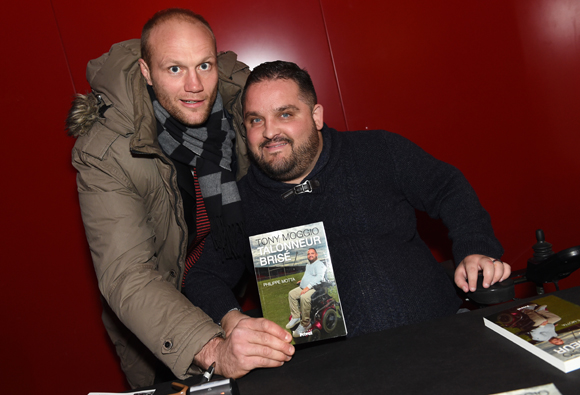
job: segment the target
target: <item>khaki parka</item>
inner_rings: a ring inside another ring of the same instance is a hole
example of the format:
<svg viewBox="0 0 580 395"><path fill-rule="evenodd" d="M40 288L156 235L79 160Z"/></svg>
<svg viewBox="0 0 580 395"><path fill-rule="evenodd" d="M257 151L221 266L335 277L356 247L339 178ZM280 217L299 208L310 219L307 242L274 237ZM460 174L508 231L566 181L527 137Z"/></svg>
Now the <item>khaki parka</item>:
<svg viewBox="0 0 580 395"><path fill-rule="evenodd" d="M87 77L93 93L77 96L67 121L70 134L78 138L72 152L72 162L77 171L77 184L82 215L101 294L104 299L103 321L121 359L121 365L132 388L152 385L155 372L155 357L167 365L179 379L199 371L192 363L194 357L208 341L217 336L223 336L223 331L202 311L190 303L180 291L187 245L187 229L174 166L161 150L157 140L156 124L150 99L138 63L140 56L140 40L130 40L113 45L109 52L90 62L87 67ZM218 56L219 74L219 89L226 109L232 117L236 135L236 150L238 161L238 178L245 174L248 164L242 123L241 92L249 71L246 65L237 61L236 53L227 52Z"/></svg>

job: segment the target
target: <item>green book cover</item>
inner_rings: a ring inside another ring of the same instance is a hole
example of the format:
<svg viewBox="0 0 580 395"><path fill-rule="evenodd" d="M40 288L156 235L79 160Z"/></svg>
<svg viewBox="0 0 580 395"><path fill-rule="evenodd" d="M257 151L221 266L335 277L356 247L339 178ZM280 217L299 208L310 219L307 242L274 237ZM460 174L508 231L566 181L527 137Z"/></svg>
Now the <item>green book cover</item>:
<svg viewBox="0 0 580 395"><path fill-rule="evenodd" d="M337 284L334 274L323 223L318 222L249 237L262 309L264 317L287 329L293 336L293 343L308 342L347 335L347 331L341 307Z"/></svg>

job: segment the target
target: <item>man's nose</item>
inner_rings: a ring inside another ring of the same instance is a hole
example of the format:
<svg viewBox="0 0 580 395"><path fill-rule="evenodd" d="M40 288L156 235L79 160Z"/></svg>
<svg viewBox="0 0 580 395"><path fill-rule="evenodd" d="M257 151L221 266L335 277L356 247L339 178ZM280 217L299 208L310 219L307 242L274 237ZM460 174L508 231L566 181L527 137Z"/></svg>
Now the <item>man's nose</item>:
<svg viewBox="0 0 580 395"><path fill-rule="evenodd" d="M198 92L203 91L204 87L202 82L197 73L198 72L192 72L187 75L186 80L184 86L185 91L190 92Z"/></svg>
<svg viewBox="0 0 580 395"><path fill-rule="evenodd" d="M280 132L280 131L276 124L270 120L264 120L263 137L270 140L274 138L281 133Z"/></svg>

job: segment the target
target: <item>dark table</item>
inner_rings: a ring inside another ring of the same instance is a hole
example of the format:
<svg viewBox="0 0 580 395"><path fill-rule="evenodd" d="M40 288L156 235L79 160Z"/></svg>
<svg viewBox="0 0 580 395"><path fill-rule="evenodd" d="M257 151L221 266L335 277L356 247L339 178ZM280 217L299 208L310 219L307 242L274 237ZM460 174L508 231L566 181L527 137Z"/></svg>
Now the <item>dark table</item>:
<svg viewBox="0 0 580 395"><path fill-rule="evenodd" d="M255 370L237 381L241 395L280 394L291 394L320 392L334 394L361 394L365 393L388 394L489 394L552 383L565 395L580 394L580 370L564 373L484 326L482 317L521 304L521 300L423 323L397 328L363 336L297 347L296 353L292 360L280 368ZM552 294L580 305L580 286Z"/></svg>

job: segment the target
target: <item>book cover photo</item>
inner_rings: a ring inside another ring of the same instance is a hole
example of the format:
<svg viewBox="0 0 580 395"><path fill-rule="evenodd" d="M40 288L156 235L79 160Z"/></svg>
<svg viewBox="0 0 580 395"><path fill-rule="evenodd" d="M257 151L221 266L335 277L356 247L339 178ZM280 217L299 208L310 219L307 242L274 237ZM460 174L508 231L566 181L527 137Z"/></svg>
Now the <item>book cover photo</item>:
<svg viewBox="0 0 580 395"><path fill-rule="evenodd" d="M566 373L580 368L580 306L564 300L555 296L550 295L483 318L486 326Z"/></svg>
<svg viewBox="0 0 580 395"><path fill-rule="evenodd" d="M337 283L334 274L323 222L309 224L270 232L249 237L262 310L264 317L287 329L293 336L293 344L321 340L346 335L347 331L341 306Z"/></svg>

